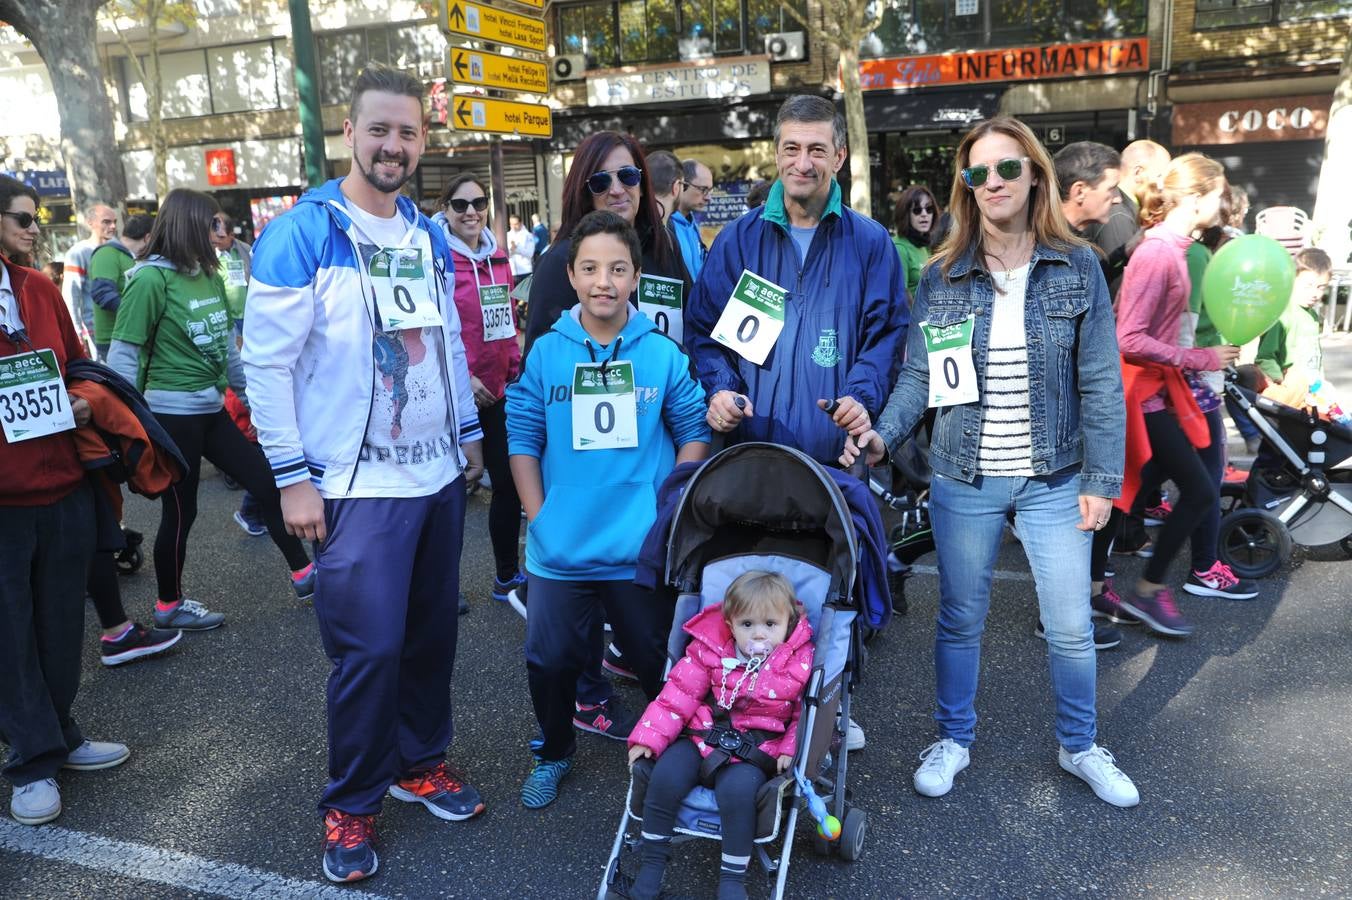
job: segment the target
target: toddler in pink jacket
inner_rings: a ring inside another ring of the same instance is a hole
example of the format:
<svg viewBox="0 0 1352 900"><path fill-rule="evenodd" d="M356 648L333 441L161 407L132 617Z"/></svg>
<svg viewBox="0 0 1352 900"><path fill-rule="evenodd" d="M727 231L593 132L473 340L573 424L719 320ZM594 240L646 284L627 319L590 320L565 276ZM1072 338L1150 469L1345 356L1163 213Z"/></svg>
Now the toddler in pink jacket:
<svg viewBox="0 0 1352 900"><path fill-rule="evenodd" d="M790 767L796 747L802 696L811 672L813 649L811 629L789 583L783 576L763 571L747 571L733 582L720 608L706 608L683 626L691 639L684 656L673 668L659 696L647 707L628 739L630 765L642 757L657 758L645 797L641 867L628 893L632 899L659 897L662 875L670 856L676 813L683 799L700 782L715 791L724 832L718 900L741 900L747 896L744 883L755 836L756 794L769 777Z"/></svg>

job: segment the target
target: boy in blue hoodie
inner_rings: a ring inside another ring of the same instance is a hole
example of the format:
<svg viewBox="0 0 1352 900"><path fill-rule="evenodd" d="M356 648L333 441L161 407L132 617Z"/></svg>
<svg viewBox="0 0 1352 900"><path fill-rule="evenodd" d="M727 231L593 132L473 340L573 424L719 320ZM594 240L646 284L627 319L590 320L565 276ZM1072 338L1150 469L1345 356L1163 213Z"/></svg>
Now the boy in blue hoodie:
<svg viewBox="0 0 1352 900"><path fill-rule="evenodd" d="M526 557L530 602L525 650L531 695L543 737L522 790L523 805L541 809L556 798L559 784L573 766L576 682L601 638L604 611L650 699L659 693L670 609L652 593L633 585L640 545L656 518L656 491L676 463L704 459L710 438L703 391L693 377L684 351L627 302L639 278L640 243L633 228L613 213L598 211L583 217L572 235L567 273L580 302L536 342L519 380L506 390L510 466L528 520Z"/></svg>

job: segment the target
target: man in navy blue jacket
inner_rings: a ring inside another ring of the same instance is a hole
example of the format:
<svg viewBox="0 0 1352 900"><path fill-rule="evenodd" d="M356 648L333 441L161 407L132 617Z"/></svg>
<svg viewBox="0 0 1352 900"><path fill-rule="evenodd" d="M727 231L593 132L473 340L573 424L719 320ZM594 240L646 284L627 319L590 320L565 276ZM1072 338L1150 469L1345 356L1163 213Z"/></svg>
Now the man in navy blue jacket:
<svg viewBox="0 0 1352 900"><path fill-rule="evenodd" d="M708 424L734 441L771 441L796 447L821 462L832 464L839 455L842 428L857 434L867 427L883 407L898 372L909 317L901 266L888 234L880 224L843 206L836 175L846 159L845 126L833 104L820 97L801 95L788 98L777 115L775 137L778 178L764 206L749 212L723 230L710 249L686 311L686 344L709 398ZM782 307L782 329L762 359L765 338L779 328L773 312L755 322L739 315L719 324L745 271L760 278L744 284L771 307ZM832 422L817 406L833 399L839 401Z"/></svg>

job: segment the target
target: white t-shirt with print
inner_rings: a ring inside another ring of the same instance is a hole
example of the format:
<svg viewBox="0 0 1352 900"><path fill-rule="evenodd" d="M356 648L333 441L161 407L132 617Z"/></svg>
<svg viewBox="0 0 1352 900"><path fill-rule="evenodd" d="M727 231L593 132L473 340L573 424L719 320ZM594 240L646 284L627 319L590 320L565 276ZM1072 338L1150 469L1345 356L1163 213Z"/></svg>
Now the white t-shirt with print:
<svg viewBox="0 0 1352 900"><path fill-rule="evenodd" d="M435 493L461 474L445 376L444 340L441 328L429 327L376 333L373 348L376 369L374 391L369 420L351 491L344 496L357 498L426 496ZM380 248L401 246L408 235L408 225L399 213L389 219L374 216L348 202L345 207L357 225L360 263L368 272L371 259Z"/></svg>

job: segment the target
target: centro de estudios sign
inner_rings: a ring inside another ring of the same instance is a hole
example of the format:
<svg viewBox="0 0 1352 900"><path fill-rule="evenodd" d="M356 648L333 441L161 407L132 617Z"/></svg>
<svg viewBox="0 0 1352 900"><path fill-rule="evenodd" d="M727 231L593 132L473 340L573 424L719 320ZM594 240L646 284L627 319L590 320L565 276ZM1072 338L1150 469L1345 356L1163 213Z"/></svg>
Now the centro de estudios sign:
<svg viewBox="0 0 1352 900"><path fill-rule="evenodd" d="M767 56L749 56L669 66L627 67L587 76L588 106L619 106L655 103L737 98L770 93L770 64Z"/></svg>

